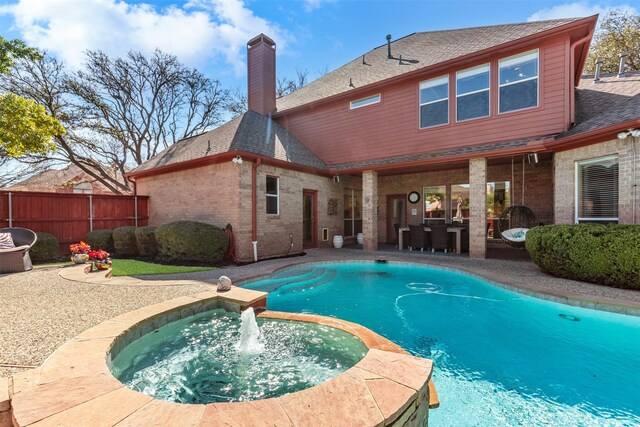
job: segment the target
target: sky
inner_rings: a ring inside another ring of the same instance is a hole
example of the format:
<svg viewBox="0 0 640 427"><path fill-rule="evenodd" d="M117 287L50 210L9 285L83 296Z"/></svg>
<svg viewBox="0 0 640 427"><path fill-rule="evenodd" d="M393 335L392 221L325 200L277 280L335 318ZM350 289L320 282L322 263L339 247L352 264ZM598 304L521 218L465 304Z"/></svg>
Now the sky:
<svg viewBox="0 0 640 427"><path fill-rule="evenodd" d="M157 48L175 55L184 63L200 70L208 76L220 80L224 87L246 91L246 42L261 32L274 39L277 46L277 77L294 77L297 70L306 70L312 80L385 43L385 36L391 33L393 40L415 32L590 15L621 7L637 14L640 9L640 0L613 0L568 2L519 0L485 1L443 0L439 1L379 0L370 1L348 0L124 0L0 0L0 35L7 39L19 38L62 59L70 69L81 67L85 50L101 50L113 56L124 56L129 49L149 52Z"/></svg>

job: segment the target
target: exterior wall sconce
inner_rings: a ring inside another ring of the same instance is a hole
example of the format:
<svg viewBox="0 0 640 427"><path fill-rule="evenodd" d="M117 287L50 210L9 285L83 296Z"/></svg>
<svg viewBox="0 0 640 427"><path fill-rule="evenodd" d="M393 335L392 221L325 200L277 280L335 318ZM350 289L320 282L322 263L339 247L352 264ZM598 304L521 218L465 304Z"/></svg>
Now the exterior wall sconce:
<svg viewBox="0 0 640 427"><path fill-rule="evenodd" d="M242 156L238 155L232 159L232 161L234 164L241 165L243 162Z"/></svg>
<svg viewBox="0 0 640 427"><path fill-rule="evenodd" d="M623 140L630 136L636 138L640 137L640 130L634 129L628 129L630 130L618 133L617 137L619 140Z"/></svg>

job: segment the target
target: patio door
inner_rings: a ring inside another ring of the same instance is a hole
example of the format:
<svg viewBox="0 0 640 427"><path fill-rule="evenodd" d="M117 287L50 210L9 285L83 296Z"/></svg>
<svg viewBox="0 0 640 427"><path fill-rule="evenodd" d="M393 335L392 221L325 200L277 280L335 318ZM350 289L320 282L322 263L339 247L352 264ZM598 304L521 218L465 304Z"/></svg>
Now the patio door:
<svg viewBox="0 0 640 427"><path fill-rule="evenodd" d="M407 198L406 194L392 194L387 196L387 243L393 243L397 242L397 236L394 225L398 224L398 228L407 226L406 213L406 202Z"/></svg>
<svg viewBox="0 0 640 427"><path fill-rule="evenodd" d="M303 190L303 248L310 248L317 247L317 229L318 231L317 222L317 191L307 190Z"/></svg>

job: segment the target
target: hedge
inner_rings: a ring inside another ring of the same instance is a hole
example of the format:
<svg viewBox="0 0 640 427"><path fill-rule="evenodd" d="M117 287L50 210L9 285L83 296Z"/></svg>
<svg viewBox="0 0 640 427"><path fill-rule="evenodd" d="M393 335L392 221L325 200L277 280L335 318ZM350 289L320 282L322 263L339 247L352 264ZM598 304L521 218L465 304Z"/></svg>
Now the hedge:
<svg viewBox="0 0 640 427"><path fill-rule="evenodd" d="M30 249L29 253L31 258L34 262L40 262L56 260L58 257L58 241L56 237L51 234L42 232L37 232L37 241Z"/></svg>
<svg viewBox="0 0 640 427"><path fill-rule="evenodd" d="M113 238L115 253L120 257L135 257L139 255L135 231L137 227L129 226L120 227L113 230Z"/></svg>
<svg viewBox="0 0 640 427"><path fill-rule="evenodd" d="M148 226L143 226L135 229L135 235L137 246L138 251L141 256L151 258L156 256L158 252L158 247L155 236L156 227Z"/></svg>
<svg viewBox="0 0 640 427"><path fill-rule="evenodd" d="M221 261L228 245L228 238L225 231L213 225L194 221L178 221L158 227L155 234L158 245L160 257L168 261L198 263L211 265Z"/></svg>
<svg viewBox="0 0 640 427"><path fill-rule="evenodd" d="M604 224L579 224L577 225L551 225L534 228L528 231L526 238L526 247L533 261L543 270L555 276L621 288L640 289L640 225Z"/></svg>
<svg viewBox="0 0 640 427"><path fill-rule="evenodd" d="M92 250L104 250L110 253L114 251L114 246L113 235L112 230L103 229L99 230L89 231L83 241L90 245Z"/></svg>

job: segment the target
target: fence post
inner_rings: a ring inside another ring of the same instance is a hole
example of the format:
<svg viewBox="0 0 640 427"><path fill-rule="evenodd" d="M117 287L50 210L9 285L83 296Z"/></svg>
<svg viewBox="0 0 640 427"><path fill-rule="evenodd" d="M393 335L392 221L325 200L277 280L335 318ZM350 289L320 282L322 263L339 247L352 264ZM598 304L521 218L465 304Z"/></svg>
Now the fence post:
<svg viewBox="0 0 640 427"><path fill-rule="evenodd" d="M90 231L93 231L93 212L92 195L89 195L89 221Z"/></svg>
<svg viewBox="0 0 640 427"><path fill-rule="evenodd" d="M8 194L8 222L9 228L12 228L13 224L12 205L12 194L10 191Z"/></svg>
<svg viewBox="0 0 640 427"><path fill-rule="evenodd" d="M134 224L137 229L138 225L138 197L136 196L134 196L134 203L135 203L134 207L134 211L135 219Z"/></svg>

